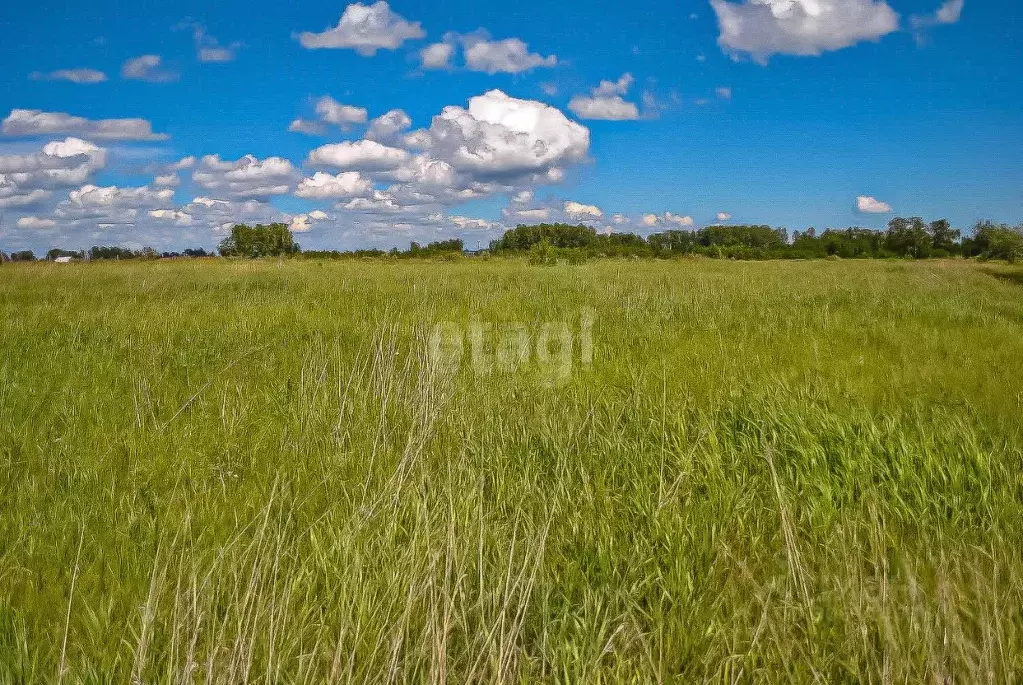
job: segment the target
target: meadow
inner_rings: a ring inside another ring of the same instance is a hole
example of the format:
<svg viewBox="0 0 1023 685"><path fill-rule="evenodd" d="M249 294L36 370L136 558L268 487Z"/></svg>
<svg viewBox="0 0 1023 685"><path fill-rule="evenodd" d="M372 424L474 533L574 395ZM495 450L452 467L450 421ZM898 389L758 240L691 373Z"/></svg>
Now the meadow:
<svg viewBox="0 0 1023 685"><path fill-rule="evenodd" d="M449 261L178 260L0 266L0 683L297 683L1014 682L1023 675L1023 270L967 261L846 261L608 260L543 268L515 258Z"/></svg>

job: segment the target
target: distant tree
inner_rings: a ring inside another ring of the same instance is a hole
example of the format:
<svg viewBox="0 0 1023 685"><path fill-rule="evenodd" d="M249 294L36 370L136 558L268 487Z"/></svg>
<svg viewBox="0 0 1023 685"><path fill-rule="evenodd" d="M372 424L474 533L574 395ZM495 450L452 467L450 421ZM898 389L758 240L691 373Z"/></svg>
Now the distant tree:
<svg viewBox="0 0 1023 685"><path fill-rule="evenodd" d="M69 257L77 259L83 259L83 252L79 251L70 251L58 248L51 248L46 254L46 259L50 261L54 260L60 257Z"/></svg>
<svg viewBox="0 0 1023 685"><path fill-rule="evenodd" d="M898 256L917 258L925 258L930 256L933 240L924 221L919 217L906 218L896 217L889 222L886 234L886 246L889 251Z"/></svg>
<svg viewBox="0 0 1023 685"><path fill-rule="evenodd" d="M189 248L184 250L184 256L191 257L205 257L209 255L205 249L201 248Z"/></svg>
<svg viewBox="0 0 1023 685"><path fill-rule="evenodd" d="M720 246L724 247L737 246L750 248L777 249L784 247L788 242L786 229L777 229L764 225L737 225L733 226L717 225L711 225L699 231L700 243L706 246Z"/></svg>
<svg viewBox="0 0 1023 685"><path fill-rule="evenodd" d="M825 255L836 256L846 259L867 258L882 256L884 251L884 236L877 231L861 228L849 228L845 229L827 229L820 235L819 240L824 250Z"/></svg>
<svg viewBox="0 0 1023 685"><path fill-rule="evenodd" d="M647 241L655 254L688 254L694 252L700 243L698 234L694 231L676 230L671 230L649 235Z"/></svg>
<svg viewBox="0 0 1023 685"><path fill-rule="evenodd" d="M563 248L584 248L592 246L598 237L594 228L583 225L553 224L542 224L533 226L520 225L508 231L499 239L491 243L491 249L495 251L525 251L542 240L546 238L552 247Z"/></svg>
<svg viewBox="0 0 1023 685"><path fill-rule="evenodd" d="M259 224L253 227L243 224L237 224L232 228L231 235L220 243L219 247L220 255L256 258L261 257L290 255L298 253L300 249L287 225L283 223L273 223L268 225Z"/></svg>
<svg viewBox="0 0 1023 685"><path fill-rule="evenodd" d="M35 261L35 256L32 250L23 250L21 251L17 251L10 254L11 261Z"/></svg>
<svg viewBox="0 0 1023 685"><path fill-rule="evenodd" d="M932 221L929 225L928 231L931 237L933 250L937 253L942 253L946 255L957 253L960 247L961 231L952 228L950 222L946 219L939 219L941 220Z"/></svg>
<svg viewBox="0 0 1023 685"><path fill-rule="evenodd" d="M552 265L557 263L557 253L556 249L552 244L549 238L544 237L538 242L531 245L528 251L528 262L533 265Z"/></svg>
<svg viewBox="0 0 1023 685"><path fill-rule="evenodd" d="M139 256L137 253L129 249L116 246L93 246L88 252L89 260L122 260L133 259Z"/></svg>
<svg viewBox="0 0 1023 685"><path fill-rule="evenodd" d="M985 259L1000 259L1015 263L1023 260L1023 224L1013 227L1006 224L995 224L989 221L980 222L974 227L973 234L968 240L964 241L964 252L969 256L975 256Z"/></svg>
<svg viewBox="0 0 1023 685"><path fill-rule="evenodd" d="M413 257L433 257L442 256L449 257L453 255L461 255L464 249L464 245L462 239L450 239L450 240L431 242L424 247L417 242L411 243L408 251L403 253L397 253L398 256Z"/></svg>

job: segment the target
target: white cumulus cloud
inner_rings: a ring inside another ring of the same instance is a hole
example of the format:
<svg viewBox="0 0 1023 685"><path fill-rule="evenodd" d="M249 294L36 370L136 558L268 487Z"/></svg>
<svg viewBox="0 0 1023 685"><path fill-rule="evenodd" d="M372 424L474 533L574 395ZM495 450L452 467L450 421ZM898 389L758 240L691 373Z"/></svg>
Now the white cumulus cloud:
<svg viewBox="0 0 1023 685"><path fill-rule="evenodd" d="M690 227L694 225L694 220L691 216L685 215L678 215L671 212L665 212L663 218L665 222L674 224L685 227Z"/></svg>
<svg viewBox="0 0 1023 685"><path fill-rule="evenodd" d="M329 216L324 212L320 210L313 210L313 211L293 216L290 223L289 228L292 232L301 233L311 230L314 223L322 221L328 220Z"/></svg>
<svg viewBox="0 0 1023 685"><path fill-rule="evenodd" d="M466 67L471 70L490 74L501 73L517 74L540 67L552 67L558 64L556 55L543 56L529 51L527 44L517 37L500 40L490 40L484 32L475 34L463 37L463 49Z"/></svg>
<svg viewBox="0 0 1023 685"><path fill-rule="evenodd" d="M504 213L505 218L510 220L529 221L545 221L549 219L551 215L551 208L543 207L545 208L513 209L507 209Z"/></svg>
<svg viewBox="0 0 1023 685"><path fill-rule="evenodd" d="M378 49L395 50L407 40L423 38L425 34L419 22L410 22L391 10L387 2L381 0L371 5L364 5L357 2L346 7L337 26L328 29L320 33L310 32L302 32L298 37L302 46L311 49L327 48L340 49L344 48L353 49L363 56L373 56Z"/></svg>
<svg viewBox="0 0 1023 685"><path fill-rule="evenodd" d="M583 161L588 153L590 138L588 128L570 120L558 109L537 101L513 98L498 90L493 90L470 99L468 109L456 106L445 107L434 119L428 132L431 153L458 169L470 171L481 177L504 177L527 174L537 174L560 180L560 167Z"/></svg>
<svg viewBox="0 0 1023 685"><path fill-rule="evenodd" d="M717 16L720 33L718 43L725 51L734 54L749 54L756 62L765 63L774 54L814 56L848 47L863 41L877 40L899 28L899 15L883 0L747 0L743 2L730 2L726 0L709 0Z"/></svg>
<svg viewBox="0 0 1023 685"><path fill-rule="evenodd" d="M392 141L411 126L412 122L407 113L400 109L393 109L372 120L366 133L366 138L380 142Z"/></svg>
<svg viewBox="0 0 1023 685"><path fill-rule="evenodd" d="M639 111L637 106L633 103L625 101L622 96L627 93L633 82L632 74L625 73L616 81L603 81L587 95L578 95L572 98L569 104L569 109L581 119L600 120L634 120L639 118Z"/></svg>
<svg viewBox="0 0 1023 685"><path fill-rule="evenodd" d="M893 210L889 204L876 199L873 196L857 196L857 210L862 213L869 213L874 214L889 213Z"/></svg>
<svg viewBox="0 0 1023 685"><path fill-rule="evenodd" d="M274 156L261 160L249 154L235 161L221 160L219 155L207 155L202 158L192 174L192 179L202 188L234 198L264 198L288 193L293 182L298 174L296 169L289 160Z"/></svg>
<svg viewBox="0 0 1023 685"><path fill-rule="evenodd" d="M13 154L0 155L0 208L26 207L40 204L50 198L52 188L83 184L106 165L106 150L81 139L70 137L62 141L52 141L42 146L38 152L27 154Z"/></svg>
<svg viewBox="0 0 1023 685"><path fill-rule="evenodd" d="M27 216L17 219L16 226L21 229L45 229L54 228L56 225L56 221L52 219L33 216Z"/></svg>
<svg viewBox="0 0 1023 685"><path fill-rule="evenodd" d="M153 133L151 122L139 118L92 120L64 113L25 109L15 109L3 120L2 127L4 135L15 136L71 135L100 140L117 140L150 141L166 140L169 136Z"/></svg>
<svg viewBox="0 0 1023 685"><path fill-rule="evenodd" d="M139 214L139 209L158 208L167 208L173 203L173 189L153 189L148 186L132 187L104 186L100 187L90 183L68 193L68 198L59 204L54 211L55 218L70 222L96 222L114 225L134 223Z"/></svg>
<svg viewBox="0 0 1023 685"><path fill-rule="evenodd" d="M2 174L0 174L0 209L27 207L39 204L50 197L52 192L38 188L34 189L22 188Z"/></svg>
<svg viewBox="0 0 1023 685"><path fill-rule="evenodd" d="M298 185L295 191L296 196L309 199L327 199L350 198L367 195L373 188L373 182L355 171L347 171L334 175L322 172L317 172L310 178L304 178Z"/></svg>
<svg viewBox="0 0 1023 685"><path fill-rule="evenodd" d="M446 42L442 42L429 45L420 50L419 54L422 67L425 69L447 69L451 67L450 61L453 55L455 47L450 43Z"/></svg>
<svg viewBox="0 0 1023 685"><path fill-rule="evenodd" d="M157 186L172 187L180 184L180 179L178 175L174 173L163 175L155 175L153 184Z"/></svg>
<svg viewBox="0 0 1023 685"><path fill-rule="evenodd" d="M691 216L678 214L669 211L659 215L652 213L648 213L641 216L641 224L646 227L652 227L660 225L669 224L682 227L690 227L694 226L695 222ZM616 223L625 223L621 222L616 221Z"/></svg>
<svg viewBox="0 0 1023 685"><path fill-rule="evenodd" d="M360 140L355 142L349 141L325 145L310 151L307 161L312 166L328 166L344 169L380 170L396 168L410 156L405 150L384 145L373 140Z"/></svg>
<svg viewBox="0 0 1023 685"><path fill-rule="evenodd" d="M598 207L594 205L588 205L573 201L566 201L563 205L563 211L569 218L577 220L589 220L598 219L603 216L603 211Z"/></svg>
<svg viewBox="0 0 1023 685"><path fill-rule="evenodd" d="M195 221L193 215L184 211L172 209L157 209L148 212L149 216L160 221L170 221L179 226L191 226Z"/></svg>
<svg viewBox="0 0 1023 685"><path fill-rule="evenodd" d="M322 97L316 102L315 110L320 120L326 123L344 126L351 124L363 123L367 122L367 109L340 103L328 95Z"/></svg>

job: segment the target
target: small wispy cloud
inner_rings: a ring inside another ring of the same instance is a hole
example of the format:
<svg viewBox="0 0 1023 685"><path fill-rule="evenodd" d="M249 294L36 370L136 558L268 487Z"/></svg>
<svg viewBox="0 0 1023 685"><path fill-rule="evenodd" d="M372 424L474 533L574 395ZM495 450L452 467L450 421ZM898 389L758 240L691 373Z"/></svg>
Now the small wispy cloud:
<svg viewBox="0 0 1023 685"><path fill-rule="evenodd" d="M210 35L204 25L190 20L186 20L173 27L173 30L191 30L195 44L197 58L200 62L209 63L220 63L232 61L236 58L237 51L243 46L239 40L226 45L221 44L216 37Z"/></svg>
<svg viewBox="0 0 1023 685"><path fill-rule="evenodd" d="M122 79L139 80L154 83L166 83L178 80L179 75L172 70L163 67L162 58L158 55L148 54L129 59L122 65L121 72Z"/></svg>
<svg viewBox="0 0 1023 685"><path fill-rule="evenodd" d="M29 77L33 80L50 81L66 81L78 84L95 84L103 82L107 80L107 75L103 72L98 70L87 68L78 68L74 69L62 69L49 72L32 72Z"/></svg>

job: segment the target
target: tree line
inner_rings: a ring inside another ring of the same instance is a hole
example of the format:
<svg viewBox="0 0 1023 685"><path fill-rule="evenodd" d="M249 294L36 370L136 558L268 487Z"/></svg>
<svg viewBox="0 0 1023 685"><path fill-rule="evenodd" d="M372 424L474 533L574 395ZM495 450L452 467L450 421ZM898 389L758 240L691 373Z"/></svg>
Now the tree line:
<svg viewBox="0 0 1023 685"><path fill-rule="evenodd" d="M732 259L901 258L915 259L961 257L1005 260L1010 262L1023 261L1023 223L1018 226L980 222L966 238L945 219L927 222L918 217L906 218L898 217L891 220L885 230L856 228L796 231L789 235L786 229L760 225L715 225L696 230L669 230L644 237L631 233L602 233L589 226L558 224L522 225L508 231L489 246L492 253L528 253L532 261L569 260L596 257L637 256L662 257L693 255Z"/></svg>
<svg viewBox="0 0 1023 685"><path fill-rule="evenodd" d="M966 237L945 219L927 222L918 217L896 217L882 230L856 228L796 231L789 235L786 229L760 225L714 225L696 230L672 230L654 233L646 237L627 232L599 232L591 226L562 224L518 225L490 243L488 253L498 255L526 254L532 263L576 262L591 258L632 256L661 258L690 255L735 259L907 258L918 259L960 257L1001 260L1012 263L1023 260L1023 224L1016 226L980 221ZM237 223L216 250L221 256L249 258L295 256L326 259L363 258L453 258L464 254L463 240L451 239L422 245L413 241L407 250L331 250L303 251L285 223L249 226ZM63 257L94 260L120 260L215 256L201 248L161 253L148 247L137 251L117 246L95 246L85 252L53 248L44 255L48 261ZM29 250L0 255L4 261L33 261L37 257Z"/></svg>
<svg viewBox="0 0 1023 685"><path fill-rule="evenodd" d="M94 246L88 250L77 251L54 248L49 250L42 256L37 258L32 250L15 251L8 254L0 252L0 259L14 262L29 261L52 261L62 257L68 257L72 259L92 261L111 260L137 260L188 257L201 257L216 256L202 248L186 249L180 252L174 251L168 251L158 252L150 246L137 250L116 246Z"/></svg>

